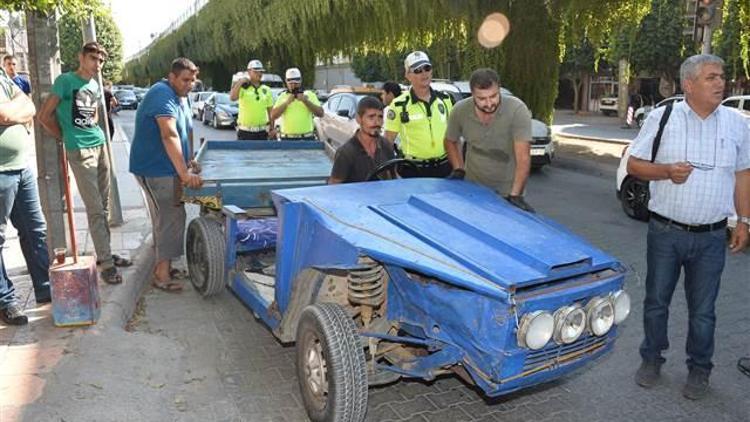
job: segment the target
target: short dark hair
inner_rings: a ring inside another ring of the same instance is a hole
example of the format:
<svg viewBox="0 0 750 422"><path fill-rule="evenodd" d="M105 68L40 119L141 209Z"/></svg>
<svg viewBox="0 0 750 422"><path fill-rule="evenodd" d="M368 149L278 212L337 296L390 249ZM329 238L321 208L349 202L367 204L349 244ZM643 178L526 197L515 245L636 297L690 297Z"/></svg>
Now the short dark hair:
<svg viewBox="0 0 750 422"><path fill-rule="evenodd" d="M400 86L397 82L391 81L387 81L383 84L382 89L384 93L390 93L394 95L394 96L398 96L400 95L402 91Z"/></svg>
<svg viewBox="0 0 750 422"><path fill-rule="evenodd" d="M15 55L11 54L7 54L3 56L3 63L7 62L5 61L16 59Z"/></svg>
<svg viewBox="0 0 750 422"><path fill-rule="evenodd" d="M384 107L383 103L377 98L372 96L364 96L359 102L357 108L357 115L361 117L364 115L367 110L374 109L382 111Z"/></svg>
<svg viewBox="0 0 750 422"><path fill-rule="evenodd" d="M469 84L470 90L479 89L487 89L495 85L500 85L500 79L496 71L492 69L488 68L481 68L476 70L471 74Z"/></svg>
<svg viewBox="0 0 750 422"><path fill-rule="evenodd" d="M199 72L199 68L190 60L184 57L180 57L173 60L171 66L171 73L175 75L179 75L182 71L187 70L193 73Z"/></svg>
<svg viewBox="0 0 750 422"><path fill-rule="evenodd" d="M108 54L106 50L102 45L95 41L91 41L93 42L88 42L83 45L80 52L82 54L91 53L95 53L99 54L105 58L108 58Z"/></svg>

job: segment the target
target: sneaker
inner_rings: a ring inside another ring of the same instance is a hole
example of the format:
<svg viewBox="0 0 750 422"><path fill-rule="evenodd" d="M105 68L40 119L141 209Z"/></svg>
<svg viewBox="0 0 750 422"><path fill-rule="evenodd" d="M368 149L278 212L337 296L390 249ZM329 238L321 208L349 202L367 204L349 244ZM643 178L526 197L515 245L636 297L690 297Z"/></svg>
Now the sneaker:
<svg viewBox="0 0 750 422"><path fill-rule="evenodd" d="M656 385L660 377L660 373L661 363L656 362L652 362L642 361L641 365L637 371L635 375L635 383L644 388L650 388Z"/></svg>
<svg viewBox="0 0 750 422"><path fill-rule="evenodd" d="M118 284L122 283L122 278L115 266L110 268L106 269L101 272L101 278L105 283L110 284Z"/></svg>
<svg viewBox="0 0 750 422"><path fill-rule="evenodd" d="M699 400L706 396L708 392L709 382L709 372L701 369L694 368L689 371L686 383L683 388L682 393L685 398L692 400Z"/></svg>
<svg viewBox="0 0 750 422"><path fill-rule="evenodd" d="M12 304L0 310L0 319L7 325L26 325L28 322L28 317L24 313L21 307L17 304Z"/></svg>

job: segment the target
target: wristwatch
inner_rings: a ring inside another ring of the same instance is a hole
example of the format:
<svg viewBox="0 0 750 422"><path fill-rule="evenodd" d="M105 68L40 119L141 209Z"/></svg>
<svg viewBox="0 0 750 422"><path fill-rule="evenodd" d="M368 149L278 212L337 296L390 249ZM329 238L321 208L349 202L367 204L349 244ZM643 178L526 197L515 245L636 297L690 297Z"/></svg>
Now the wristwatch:
<svg viewBox="0 0 750 422"><path fill-rule="evenodd" d="M749 226L750 226L750 216L738 216L738 222L743 223Z"/></svg>

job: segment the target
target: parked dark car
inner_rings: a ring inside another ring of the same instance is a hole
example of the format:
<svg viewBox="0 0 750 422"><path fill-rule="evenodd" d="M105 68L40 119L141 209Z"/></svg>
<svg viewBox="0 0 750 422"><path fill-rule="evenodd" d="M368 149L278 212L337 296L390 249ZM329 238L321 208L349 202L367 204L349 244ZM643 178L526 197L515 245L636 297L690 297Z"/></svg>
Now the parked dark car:
<svg viewBox="0 0 750 422"><path fill-rule="evenodd" d="M203 124L210 124L215 128L230 127L235 126L239 110L237 101L230 101L229 94L225 93L216 93L206 100L203 111Z"/></svg>
<svg viewBox="0 0 750 422"><path fill-rule="evenodd" d="M138 100L134 92L130 90L119 90L114 92L114 95L117 100L120 109L130 109L135 110L138 106Z"/></svg>

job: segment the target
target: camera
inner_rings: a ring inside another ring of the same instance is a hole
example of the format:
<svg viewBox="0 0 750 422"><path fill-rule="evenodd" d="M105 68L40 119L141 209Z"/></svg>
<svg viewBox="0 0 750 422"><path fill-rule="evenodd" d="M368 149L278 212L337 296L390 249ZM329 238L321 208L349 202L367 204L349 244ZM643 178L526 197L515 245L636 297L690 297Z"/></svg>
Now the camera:
<svg viewBox="0 0 750 422"><path fill-rule="evenodd" d="M252 83L248 80L246 80L241 84L243 85L241 85L243 89L247 89L251 84Z"/></svg>
<svg viewBox="0 0 750 422"><path fill-rule="evenodd" d="M295 87L289 92L293 95L295 95L303 93L303 91L301 87Z"/></svg>

